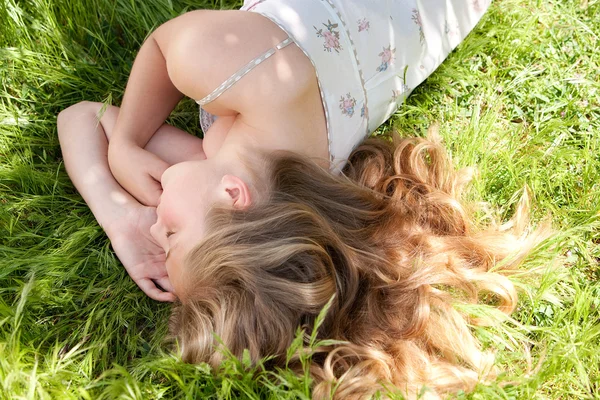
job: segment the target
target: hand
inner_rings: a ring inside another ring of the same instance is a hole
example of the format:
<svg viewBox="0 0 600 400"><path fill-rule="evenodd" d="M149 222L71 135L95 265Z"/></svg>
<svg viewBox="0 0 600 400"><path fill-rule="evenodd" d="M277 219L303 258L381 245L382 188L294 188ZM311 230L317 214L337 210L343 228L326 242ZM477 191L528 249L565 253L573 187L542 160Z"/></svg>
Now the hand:
<svg viewBox="0 0 600 400"><path fill-rule="evenodd" d="M160 181L162 174L170 165L154 154L138 146L134 143L126 140L115 140L109 142L108 159L110 168L113 175L121 186L141 203L147 206L157 206L162 191L162 187Z"/></svg>
<svg viewBox="0 0 600 400"><path fill-rule="evenodd" d="M129 210L125 217L105 228L110 239L113 249L130 276L139 287L151 298L158 301L176 301L176 296L172 293L173 289L168 277L165 262L165 253L161 246L156 243L150 234L150 228L156 221L156 208L140 206ZM157 285L161 287L167 291L162 291Z"/></svg>

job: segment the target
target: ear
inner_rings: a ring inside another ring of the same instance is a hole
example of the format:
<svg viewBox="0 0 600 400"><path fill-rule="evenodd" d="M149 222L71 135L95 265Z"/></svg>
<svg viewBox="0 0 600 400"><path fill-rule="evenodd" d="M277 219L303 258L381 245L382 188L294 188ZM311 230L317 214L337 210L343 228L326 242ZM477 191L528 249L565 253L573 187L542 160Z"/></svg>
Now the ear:
<svg viewBox="0 0 600 400"><path fill-rule="evenodd" d="M251 193L248 186L245 181L238 177L233 175L224 175L221 181L220 189L226 203L237 209L247 209L252 203Z"/></svg>

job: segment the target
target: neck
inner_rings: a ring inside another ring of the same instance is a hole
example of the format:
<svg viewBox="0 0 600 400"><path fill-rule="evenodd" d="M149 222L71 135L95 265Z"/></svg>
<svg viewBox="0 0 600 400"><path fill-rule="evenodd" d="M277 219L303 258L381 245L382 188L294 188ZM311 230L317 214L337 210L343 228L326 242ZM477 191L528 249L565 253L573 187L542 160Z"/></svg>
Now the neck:
<svg viewBox="0 0 600 400"><path fill-rule="evenodd" d="M244 118L238 115L228 132L223 143L223 147L227 147L231 146L245 149L244 151L248 150L263 151L268 153L278 150L284 150L296 152L299 151L293 143L286 139L285 135L278 134L276 135L269 131L258 128L246 122Z"/></svg>
<svg viewBox="0 0 600 400"><path fill-rule="evenodd" d="M212 163L224 173L238 176L248 183L255 182L255 174L259 174L263 177L266 172L262 160L261 154L268 153L277 149L277 147L271 147L272 141L268 139L268 134L245 124L237 118L225 136L221 145L216 153L210 157Z"/></svg>
<svg viewBox="0 0 600 400"><path fill-rule="evenodd" d="M214 156L216 162L230 170L237 169L231 173L238 173L246 179L249 168L240 160L245 160L252 165L253 169L262 175L266 173L262 160L261 154L270 154L279 150L287 151L303 155L311 158L314 154L307 154L305 150L298 148L298 144L289 140L285 140L285 135L273 135L273 133L262 130L244 122L242 118L238 117L232 125L225 137L221 146ZM328 159L314 159L324 168L329 168Z"/></svg>
<svg viewBox="0 0 600 400"><path fill-rule="evenodd" d="M311 144L311 136L304 137L304 134L285 134L285 132L277 132L261 130L247 123L238 117L231 129L228 139L233 143L239 143L244 146L262 151L268 154L278 150L288 151L310 158L322 167L328 169L330 167L326 138L324 143L316 143Z"/></svg>

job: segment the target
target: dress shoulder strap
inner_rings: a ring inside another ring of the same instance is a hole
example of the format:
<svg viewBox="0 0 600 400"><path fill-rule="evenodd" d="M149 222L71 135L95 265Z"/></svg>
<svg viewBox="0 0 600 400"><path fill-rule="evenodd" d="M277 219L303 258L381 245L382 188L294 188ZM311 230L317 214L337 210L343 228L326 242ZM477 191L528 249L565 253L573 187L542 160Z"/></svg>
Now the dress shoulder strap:
<svg viewBox="0 0 600 400"><path fill-rule="evenodd" d="M289 37L278 44L252 60L233 74L218 87L208 95L202 99L195 101L201 106L211 102L217 98L230 88L245 75L261 63L273 55L276 51L284 48L293 42L291 38Z"/></svg>

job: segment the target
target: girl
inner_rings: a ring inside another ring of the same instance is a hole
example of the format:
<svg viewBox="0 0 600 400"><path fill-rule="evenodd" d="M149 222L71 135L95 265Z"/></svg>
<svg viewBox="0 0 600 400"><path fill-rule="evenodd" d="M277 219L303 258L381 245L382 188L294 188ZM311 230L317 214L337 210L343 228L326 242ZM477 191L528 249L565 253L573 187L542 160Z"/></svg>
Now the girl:
<svg viewBox="0 0 600 400"><path fill-rule="evenodd" d="M473 27L487 7L483 0L431 0L425 8L420 1L363 0L247 0L240 11L192 11L165 23L149 36L136 57L120 109L84 101L63 111L58 118L59 137L69 175L109 237L115 251L132 278L148 296L161 301L176 301L171 325L185 361L220 364L219 342L240 358L246 348L254 362L271 355L273 364L282 363L298 326L311 330L318 312L333 298L318 337L341 340L345 343L321 349L310 372L316 380L315 397L329 397L333 386L339 398L369 396L391 381L412 398L426 385L432 398L458 389L468 390L490 374L490 362L467 327L467 318L452 307L454 301L476 302L482 290L494 293L500 309L509 313L515 306L514 286L501 274L488 272L500 259L504 269L516 266L534 240L518 244L510 234L475 230L457 198L465 176L453 174L437 141L410 139L392 143L365 138L390 116L409 93L433 71ZM184 94L199 102L204 141L163 123Z"/></svg>

